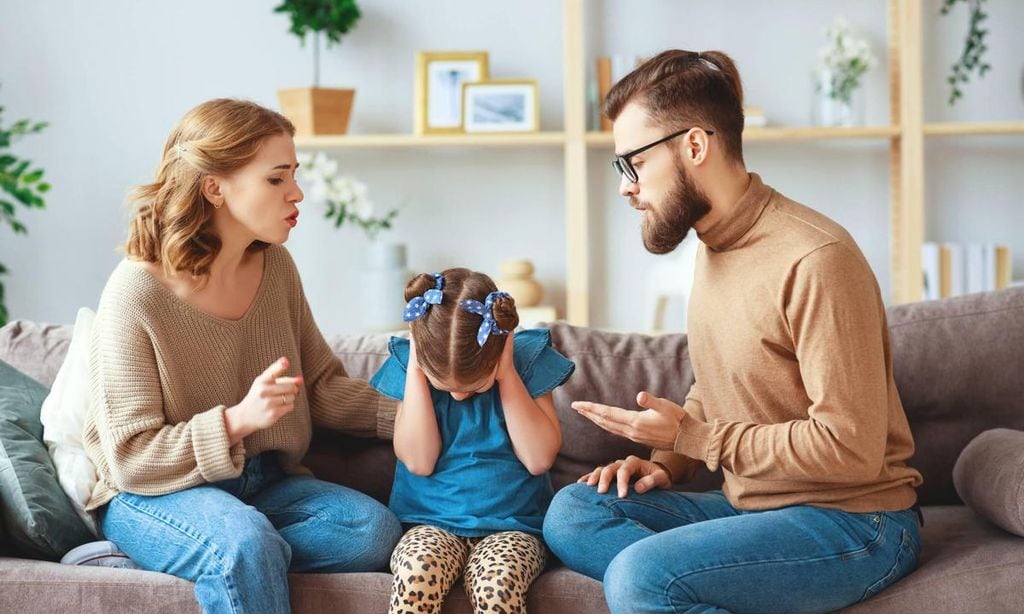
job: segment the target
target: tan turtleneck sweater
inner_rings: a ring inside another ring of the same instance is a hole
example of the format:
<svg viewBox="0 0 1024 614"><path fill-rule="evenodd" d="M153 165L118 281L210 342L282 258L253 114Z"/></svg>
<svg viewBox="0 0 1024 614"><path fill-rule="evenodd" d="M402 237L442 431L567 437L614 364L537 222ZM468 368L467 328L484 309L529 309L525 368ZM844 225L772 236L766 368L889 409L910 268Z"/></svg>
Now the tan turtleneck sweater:
<svg viewBox="0 0 1024 614"><path fill-rule="evenodd" d="M731 214L698 235L701 240L688 316L688 344L696 381L687 396L673 452L657 451L652 458L667 464L677 481L693 473L695 459L713 470L723 468L725 496L738 509L757 510L805 504L857 512L902 510L914 505L921 474L906 465L915 447L894 381L886 316L877 281L856 243L843 228L823 215L782 196L751 173L749 187Z"/></svg>
<svg viewBox="0 0 1024 614"><path fill-rule="evenodd" d="M91 397L84 435L85 447L100 476L87 508L101 507L121 491L157 496L239 475L246 457L276 450L284 470L291 473L309 473L300 464L308 448L313 424L361 436L390 438L396 403L381 396L363 380L351 379L318 330L307 303L295 265L285 248L273 245L265 251L263 279L248 311L240 320L226 320L208 315L177 297L136 262L123 260L111 275L99 302L90 351ZM290 359L289 375L304 375L305 389L296 397L294 410L268 428L252 434L230 447L224 419L224 409L241 401L257 376L282 355Z"/></svg>

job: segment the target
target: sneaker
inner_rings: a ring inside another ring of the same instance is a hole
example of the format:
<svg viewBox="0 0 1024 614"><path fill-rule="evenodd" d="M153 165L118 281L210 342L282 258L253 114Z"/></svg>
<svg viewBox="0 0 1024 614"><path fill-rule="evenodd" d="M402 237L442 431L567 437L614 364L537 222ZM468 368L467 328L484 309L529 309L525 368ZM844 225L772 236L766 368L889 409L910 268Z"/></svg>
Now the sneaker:
<svg viewBox="0 0 1024 614"><path fill-rule="evenodd" d="M114 543L109 541L95 541L78 546L67 553L61 560L61 564L116 568L133 569L141 569L127 555L120 551Z"/></svg>

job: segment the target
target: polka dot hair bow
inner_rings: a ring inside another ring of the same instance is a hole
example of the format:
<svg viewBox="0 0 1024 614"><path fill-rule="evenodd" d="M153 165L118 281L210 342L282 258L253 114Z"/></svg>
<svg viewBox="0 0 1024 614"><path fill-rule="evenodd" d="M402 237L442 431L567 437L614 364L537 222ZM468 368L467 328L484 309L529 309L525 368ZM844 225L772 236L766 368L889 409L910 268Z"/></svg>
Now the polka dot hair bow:
<svg viewBox="0 0 1024 614"><path fill-rule="evenodd" d="M434 273L433 275L436 281L435 288L428 290L421 296L415 297L408 302L405 308L403 319L407 323L421 318L427 311L431 305L436 305L441 304L443 295L442 291L443 285L443 276L439 273Z"/></svg>
<svg viewBox="0 0 1024 614"><path fill-rule="evenodd" d="M496 291L488 294L483 303L472 299L465 299L460 302L460 307L465 310L482 316L483 320L478 330L476 339L479 346L483 347L489 337L490 334L503 335L509 332L501 329L498 325L494 318L493 311L493 304L494 300L500 297L511 297L507 292Z"/></svg>

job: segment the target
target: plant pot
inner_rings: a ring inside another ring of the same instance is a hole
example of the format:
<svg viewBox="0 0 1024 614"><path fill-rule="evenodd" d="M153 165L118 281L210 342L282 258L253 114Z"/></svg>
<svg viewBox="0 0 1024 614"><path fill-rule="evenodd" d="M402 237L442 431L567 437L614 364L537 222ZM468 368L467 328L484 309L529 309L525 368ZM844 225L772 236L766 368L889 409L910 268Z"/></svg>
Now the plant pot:
<svg viewBox="0 0 1024 614"><path fill-rule="evenodd" d="M365 266L361 276L362 286L357 293L357 299L361 306L361 320L362 328L367 331L392 331L406 328L402 318L405 305L404 294L405 286L410 277L406 264L406 246L402 244L370 242L365 253Z"/></svg>
<svg viewBox="0 0 1024 614"><path fill-rule="evenodd" d="M308 87L278 90L278 99L282 112L295 126L297 135L304 136L346 134L355 93L355 89L337 89Z"/></svg>

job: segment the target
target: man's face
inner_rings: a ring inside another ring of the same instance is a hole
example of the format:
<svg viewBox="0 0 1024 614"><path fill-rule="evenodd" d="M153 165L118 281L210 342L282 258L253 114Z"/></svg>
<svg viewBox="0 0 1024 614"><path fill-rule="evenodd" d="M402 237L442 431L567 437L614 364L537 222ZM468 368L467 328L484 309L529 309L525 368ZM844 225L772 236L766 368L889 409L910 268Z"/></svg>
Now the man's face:
<svg viewBox="0 0 1024 614"><path fill-rule="evenodd" d="M710 211L711 205L705 193L696 185L686 168L682 153L688 136L684 134L634 156L630 161L638 176L635 184L625 177L621 178L620 193L628 199L631 206L642 212L642 237L646 250L656 254L665 254L675 249L687 235L694 224ZM644 109L635 103L629 103L614 122L613 129L616 152L628 152L658 140L671 133L670 128L650 125Z"/></svg>

